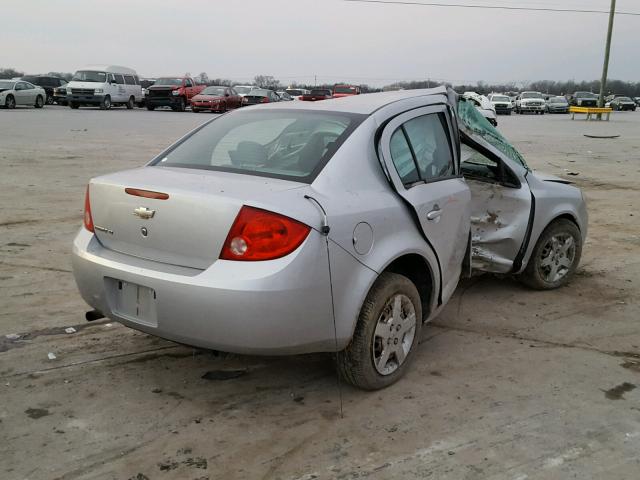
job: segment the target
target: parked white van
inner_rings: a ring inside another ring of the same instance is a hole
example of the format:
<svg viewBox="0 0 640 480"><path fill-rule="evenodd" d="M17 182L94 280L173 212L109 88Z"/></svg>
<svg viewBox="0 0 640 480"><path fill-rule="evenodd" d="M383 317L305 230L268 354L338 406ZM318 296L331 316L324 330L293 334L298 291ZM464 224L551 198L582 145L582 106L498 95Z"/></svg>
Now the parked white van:
<svg viewBox="0 0 640 480"><path fill-rule="evenodd" d="M70 82L66 85L67 99L70 108L75 109L82 105L99 105L102 110L110 109L114 105L125 105L129 110L143 101L142 90L138 76L135 70L121 66L111 65L90 65L76 72Z"/></svg>

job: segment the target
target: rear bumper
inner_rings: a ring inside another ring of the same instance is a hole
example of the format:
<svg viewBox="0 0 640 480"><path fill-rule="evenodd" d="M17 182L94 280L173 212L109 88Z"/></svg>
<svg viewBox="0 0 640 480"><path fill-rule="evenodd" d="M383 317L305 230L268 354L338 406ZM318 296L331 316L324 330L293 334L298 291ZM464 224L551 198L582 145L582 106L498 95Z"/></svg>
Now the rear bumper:
<svg viewBox="0 0 640 480"><path fill-rule="evenodd" d="M286 354L331 351L335 349L326 245L320 235L313 230L300 248L288 256L273 261L249 262L217 261L204 271L162 264L115 252L104 248L93 234L81 228L73 243L72 262L74 275L81 295L88 304L112 319L135 329L180 343L224 351L247 354ZM155 293L153 304L153 318L142 321L119 310L115 285L119 281L151 288Z"/></svg>

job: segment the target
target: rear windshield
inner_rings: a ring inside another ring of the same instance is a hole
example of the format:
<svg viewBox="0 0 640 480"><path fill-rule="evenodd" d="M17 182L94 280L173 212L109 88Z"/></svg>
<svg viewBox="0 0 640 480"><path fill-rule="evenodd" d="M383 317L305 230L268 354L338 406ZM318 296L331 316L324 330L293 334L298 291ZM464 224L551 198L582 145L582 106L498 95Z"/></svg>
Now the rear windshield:
<svg viewBox="0 0 640 480"><path fill-rule="evenodd" d="M264 110L256 111L236 112L219 117L201 128L154 161L151 165L178 167L229 172L286 179L311 183L338 148L364 118L364 115L311 111Z"/></svg>
<svg viewBox="0 0 640 480"><path fill-rule="evenodd" d="M238 93L243 94L249 93L254 87L248 86L235 86L234 88Z"/></svg>

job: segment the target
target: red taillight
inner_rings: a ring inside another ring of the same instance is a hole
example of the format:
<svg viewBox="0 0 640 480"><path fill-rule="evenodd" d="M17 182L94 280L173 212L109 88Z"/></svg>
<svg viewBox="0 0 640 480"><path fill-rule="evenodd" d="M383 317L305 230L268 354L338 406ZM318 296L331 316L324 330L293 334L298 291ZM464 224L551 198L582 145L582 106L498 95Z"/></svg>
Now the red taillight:
<svg viewBox="0 0 640 480"><path fill-rule="evenodd" d="M146 190L131 188L125 188L125 192L130 195L143 197L144 198L148 198L161 200L165 200L169 198L169 195L165 193Z"/></svg>
<svg viewBox="0 0 640 480"><path fill-rule="evenodd" d="M95 231L91 213L90 202L89 189L89 185L87 185L85 196L84 209L84 226L88 231L93 232Z"/></svg>
<svg viewBox="0 0 640 480"><path fill-rule="evenodd" d="M288 217L271 212L247 206L243 206L237 216L226 239L219 258L226 260L257 261L277 259L289 254L299 247L308 235L310 231L310 227Z"/></svg>
<svg viewBox="0 0 640 480"><path fill-rule="evenodd" d="M261 103L269 103L269 98L267 97L263 97L261 101Z"/></svg>

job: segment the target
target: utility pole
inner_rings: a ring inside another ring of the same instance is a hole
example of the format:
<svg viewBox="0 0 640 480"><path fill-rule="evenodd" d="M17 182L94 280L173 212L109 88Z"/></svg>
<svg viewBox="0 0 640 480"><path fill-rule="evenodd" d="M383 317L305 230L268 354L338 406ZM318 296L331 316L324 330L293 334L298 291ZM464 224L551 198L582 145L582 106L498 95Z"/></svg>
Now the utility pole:
<svg viewBox="0 0 640 480"><path fill-rule="evenodd" d="M607 79L609 62L612 33L614 21L616 2L616 0L611 0L611 4L610 11L607 37L605 51L605 55L603 68L601 81L599 98L598 105L600 108L604 107L604 98L605 90ZM601 114L599 114L597 118L601 118Z"/></svg>

